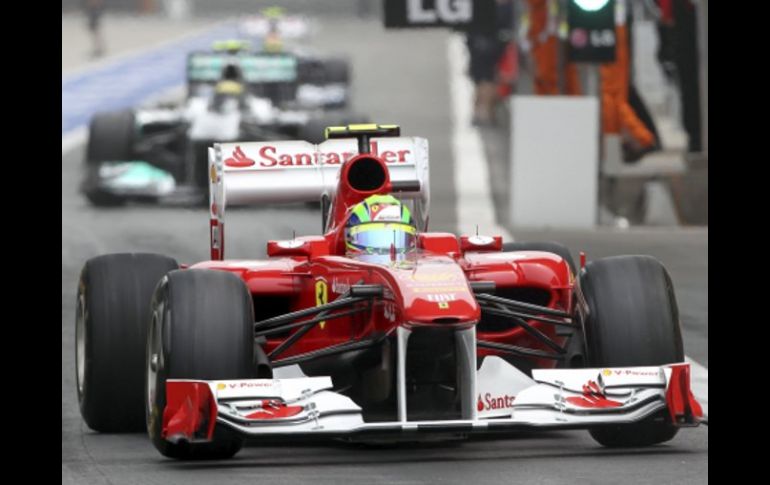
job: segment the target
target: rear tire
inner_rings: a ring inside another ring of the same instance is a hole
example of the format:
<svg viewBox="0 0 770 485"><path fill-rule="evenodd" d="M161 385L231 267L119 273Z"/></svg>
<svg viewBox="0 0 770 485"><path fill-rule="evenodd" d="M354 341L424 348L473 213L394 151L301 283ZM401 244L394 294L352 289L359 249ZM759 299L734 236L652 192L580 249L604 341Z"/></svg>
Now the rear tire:
<svg viewBox="0 0 770 485"><path fill-rule="evenodd" d="M584 325L588 365L593 367L657 366L684 361L684 354L677 305L671 279L663 265L657 259L647 256L620 256L597 260L587 264L580 276L580 286L589 308L589 313ZM671 440L679 430L662 416L657 421L590 429L591 436L603 446L613 447L647 446Z"/></svg>
<svg viewBox="0 0 770 485"><path fill-rule="evenodd" d="M351 80L350 65L346 59L329 59L324 62L325 84L341 84L345 86L346 90L346 94L343 99L337 102L327 104L325 107L328 109L330 108L343 109L347 108L349 104L349 97Z"/></svg>
<svg viewBox="0 0 770 485"><path fill-rule="evenodd" d="M190 158L191 162L188 163L187 170L191 171L195 186L199 190L201 194L207 194L209 189L210 175L209 169L208 150L217 141L212 141L208 142L199 140L190 141ZM204 203L208 204L208 199L206 196Z"/></svg>
<svg viewBox="0 0 770 485"><path fill-rule="evenodd" d="M181 270L169 273L159 284L153 299L153 312L147 342L148 348L146 364L146 399L147 429L152 442L162 455L178 459L222 459L231 457L242 448L243 439L223 426L216 426L212 443L171 443L162 437L162 419L166 404L166 380L171 378L209 380L247 379L256 377L254 360L253 305L250 293L242 280L232 273L209 270Z"/></svg>
<svg viewBox="0 0 770 485"><path fill-rule="evenodd" d="M78 397L81 414L89 428L102 432L118 432L141 431L145 429L144 404L144 368L146 333L150 315L150 304L155 286L166 273L178 268L177 262L169 257L151 254L111 254L94 258L86 262L81 272L77 297L76 326L76 373Z"/></svg>
<svg viewBox="0 0 770 485"><path fill-rule="evenodd" d="M325 80L327 84L337 83L349 85L351 81L350 65L347 59L327 59L324 63Z"/></svg>

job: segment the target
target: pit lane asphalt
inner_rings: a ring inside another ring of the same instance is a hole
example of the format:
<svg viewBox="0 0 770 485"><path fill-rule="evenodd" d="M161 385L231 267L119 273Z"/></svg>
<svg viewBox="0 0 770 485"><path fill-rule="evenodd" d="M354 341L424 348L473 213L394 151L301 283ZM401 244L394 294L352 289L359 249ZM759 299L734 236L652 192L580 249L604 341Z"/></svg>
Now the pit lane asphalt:
<svg viewBox="0 0 770 485"><path fill-rule="evenodd" d="M142 434L101 435L88 430L79 415L75 389L74 350L74 314L77 279L82 264L93 255L123 251L150 251L172 255L181 262L193 262L208 257L207 216L205 210L137 206L112 210L97 210L89 207L77 192L83 147L77 147L62 156L62 483L200 484L277 483L497 483L706 483L708 479L708 428L684 430L670 443L646 449L606 450L594 443L586 432L567 432L422 446L398 446L374 449L336 443L282 444L252 444L230 461L181 463L163 459ZM377 23L359 22L327 26L317 44L320 49L348 52L355 62L356 104L376 121L401 123L404 133L427 137L431 142L432 183L432 229L454 231L455 218L449 92L446 80L445 32L384 32ZM707 260L708 230L646 229L622 233L608 230L589 232L514 232L518 239L552 239L565 241L573 251L586 250L590 257L627 253L650 253L665 261L672 273L682 313L687 354L708 366ZM316 232L320 226L320 214L300 206L228 212L228 257L262 257L266 239L288 237L293 233Z"/></svg>

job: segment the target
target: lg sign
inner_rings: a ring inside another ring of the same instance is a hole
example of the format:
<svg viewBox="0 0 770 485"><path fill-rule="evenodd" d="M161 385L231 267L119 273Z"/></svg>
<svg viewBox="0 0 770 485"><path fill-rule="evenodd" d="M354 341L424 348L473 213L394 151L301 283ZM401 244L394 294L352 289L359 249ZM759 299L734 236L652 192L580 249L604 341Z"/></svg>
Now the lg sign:
<svg viewBox="0 0 770 485"><path fill-rule="evenodd" d="M606 29L599 31L592 31L590 37L591 41L591 45L595 47L614 47L616 42L614 30Z"/></svg>
<svg viewBox="0 0 770 485"><path fill-rule="evenodd" d="M427 0L407 0L407 20L411 23L417 24L421 23L428 24L435 24L438 22L453 24L462 23L469 23L472 19L472 0L434 0L434 8L432 9L426 6Z"/></svg>
<svg viewBox="0 0 770 485"><path fill-rule="evenodd" d="M462 29L487 25L494 25L495 0L384 0L385 18L385 27L390 28L450 27Z"/></svg>
<svg viewBox="0 0 770 485"><path fill-rule="evenodd" d="M613 62L615 58L616 39L615 32L615 0L568 0L567 7L567 15L569 30L569 44L568 57L570 61L576 62L599 63Z"/></svg>
<svg viewBox="0 0 770 485"><path fill-rule="evenodd" d="M574 29L570 34L570 45L575 48L582 49L589 46L594 48L609 47L614 47L616 42L614 30L607 29L596 31L588 31L584 29Z"/></svg>

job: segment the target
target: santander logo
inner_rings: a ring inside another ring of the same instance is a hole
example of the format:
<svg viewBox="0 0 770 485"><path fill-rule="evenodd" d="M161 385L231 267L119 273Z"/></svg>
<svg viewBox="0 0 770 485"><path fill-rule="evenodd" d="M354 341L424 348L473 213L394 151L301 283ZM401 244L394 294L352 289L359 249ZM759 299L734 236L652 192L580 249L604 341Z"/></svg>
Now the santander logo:
<svg viewBox="0 0 770 485"><path fill-rule="evenodd" d="M239 145L235 148L231 157L225 159L224 164L229 167L240 168L254 167L259 168L293 167L312 166L321 164L334 165L339 165L357 155L355 152L309 152L287 153L278 153L278 148L273 145L264 145L257 150L258 157L256 161L247 157ZM372 141L370 145L371 149L371 155L381 158L388 164L406 163L407 157L412 150L386 150L381 152L377 141Z"/></svg>
<svg viewBox="0 0 770 485"><path fill-rule="evenodd" d="M255 165L255 161L247 157L238 145L233 152L232 157L225 160L225 165L232 167L247 167Z"/></svg>
<svg viewBox="0 0 770 485"><path fill-rule="evenodd" d="M504 409L509 409L513 407L515 396L508 395L494 396L490 393L486 393L483 397L479 394L477 404L477 408L479 412L486 411Z"/></svg>

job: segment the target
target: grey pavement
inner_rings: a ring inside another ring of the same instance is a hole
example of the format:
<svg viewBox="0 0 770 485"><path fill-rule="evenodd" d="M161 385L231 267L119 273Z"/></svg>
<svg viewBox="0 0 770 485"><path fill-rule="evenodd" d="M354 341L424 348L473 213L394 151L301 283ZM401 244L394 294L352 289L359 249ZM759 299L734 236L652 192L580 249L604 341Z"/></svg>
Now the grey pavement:
<svg viewBox="0 0 770 485"><path fill-rule="evenodd" d="M199 19L193 18L182 21L171 21L160 15L144 15L112 14L108 12L104 16L102 23L102 30L106 48L105 57L95 59L91 57L92 41L85 16L73 13L62 16L62 74L65 75L71 72L92 67L102 62L114 60L116 56L127 55L153 46L206 27L218 21L214 19Z"/></svg>

